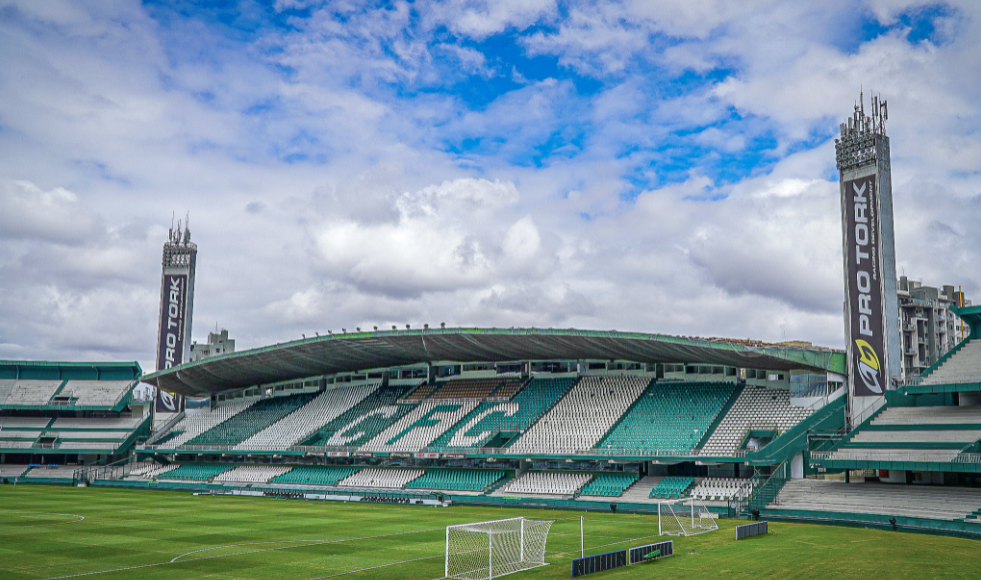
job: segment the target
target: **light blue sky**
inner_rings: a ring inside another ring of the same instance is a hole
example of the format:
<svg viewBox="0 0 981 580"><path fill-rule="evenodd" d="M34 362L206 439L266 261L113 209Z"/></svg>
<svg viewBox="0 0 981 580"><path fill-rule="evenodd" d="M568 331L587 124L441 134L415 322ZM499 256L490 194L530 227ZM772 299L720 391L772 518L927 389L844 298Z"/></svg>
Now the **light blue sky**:
<svg viewBox="0 0 981 580"><path fill-rule="evenodd" d="M199 339L218 323L248 348L342 327L406 324L582 327L775 340L798 339L839 347L842 335L840 233L832 138L863 88L890 101L899 270L930 284L958 284L981 300L979 171L981 164L980 10L975 2L850 1L794 2L555 2L551 0L384 3L304 1L254 2L0 1L0 358L152 358L156 323L160 251L172 213L190 211L193 238L201 245L194 334Z"/></svg>

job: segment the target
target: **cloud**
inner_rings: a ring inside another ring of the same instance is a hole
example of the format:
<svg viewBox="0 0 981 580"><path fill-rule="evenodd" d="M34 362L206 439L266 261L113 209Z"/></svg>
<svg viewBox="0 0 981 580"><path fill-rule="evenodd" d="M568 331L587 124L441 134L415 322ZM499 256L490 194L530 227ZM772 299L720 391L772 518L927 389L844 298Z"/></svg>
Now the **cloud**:
<svg viewBox="0 0 981 580"><path fill-rule="evenodd" d="M0 303L0 355L33 358L130 358L153 364L161 247L171 214L191 211L193 238L200 246L194 328L228 327L244 349L332 329L445 322L449 325L566 326L841 343L840 229L833 137L863 86L889 100L899 268L928 284L954 283L981 297L975 217L981 211L979 18L977 3L874 0L858 4L831 2L517 2L391 3L282 1L231 17L219 11L120 0L100 3L2 2L0 24L0 272L6 299Z"/></svg>
<svg viewBox="0 0 981 580"><path fill-rule="evenodd" d="M0 180L0 238L33 240L66 244L78 244L100 235L105 225L80 202L76 194L59 186L45 192L33 183L25 181L12 181Z"/></svg>
<svg viewBox="0 0 981 580"><path fill-rule="evenodd" d="M364 225L348 220L327 223L317 229L315 246L325 274L339 277L362 291L390 295L412 296L421 293L487 285L500 278L537 277L548 273L555 260L549 253L533 220L526 216L509 223L509 210L519 202L520 195L512 183L468 178L451 181L400 195L394 202L399 214L396 220L370 225Z"/></svg>

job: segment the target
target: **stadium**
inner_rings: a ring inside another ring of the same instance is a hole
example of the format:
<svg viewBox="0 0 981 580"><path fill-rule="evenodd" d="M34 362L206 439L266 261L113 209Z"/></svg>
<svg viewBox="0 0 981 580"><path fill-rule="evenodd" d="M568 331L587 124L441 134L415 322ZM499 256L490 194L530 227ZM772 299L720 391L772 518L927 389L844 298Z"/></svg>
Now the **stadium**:
<svg viewBox="0 0 981 580"><path fill-rule="evenodd" d="M157 370L146 374L137 362L0 361L0 570L4 579L105 578L489 578L613 577L840 577L977 578L981 531L981 305L951 307L964 326L963 339L917 377L903 378L901 326L919 324L897 314L889 153L883 106L876 101L871 117L858 110L842 125L836 160L841 179L847 339L844 351L799 344L579 329L431 327L342 332L189 360L197 246L179 225L163 248ZM152 400L136 396L140 384L154 388ZM862 258L875 256L876 284Z"/></svg>

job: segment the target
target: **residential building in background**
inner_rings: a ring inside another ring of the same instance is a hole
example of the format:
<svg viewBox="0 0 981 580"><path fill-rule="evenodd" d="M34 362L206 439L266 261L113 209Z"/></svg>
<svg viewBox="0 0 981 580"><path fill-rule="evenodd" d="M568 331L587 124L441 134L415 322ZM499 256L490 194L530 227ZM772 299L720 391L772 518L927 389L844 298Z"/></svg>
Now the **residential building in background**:
<svg viewBox="0 0 981 580"><path fill-rule="evenodd" d="M229 335L227 329L222 329L219 331L213 332L209 332L207 342L202 344L195 341L191 346L190 357L191 362L223 354L235 352L235 339L229 339Z"/></svg>
<svg viewBox="0 0 981 580"><path fill-rule="evenodd" d="M902 335L903 355L903 370L906 378L916 378L968 335L970 327L951 311L951 306L972 306L971 301L966 299L962 292L949 284L939 288L923 285L921 281L912 280L905 276L900 276L897 287Z"/></svg>

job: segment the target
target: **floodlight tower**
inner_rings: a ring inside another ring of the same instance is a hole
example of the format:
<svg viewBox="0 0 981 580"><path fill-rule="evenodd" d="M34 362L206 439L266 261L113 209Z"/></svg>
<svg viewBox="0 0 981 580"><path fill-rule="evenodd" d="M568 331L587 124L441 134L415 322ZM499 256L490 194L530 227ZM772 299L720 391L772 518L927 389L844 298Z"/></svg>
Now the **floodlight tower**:
<svg viewBox="0 0 981 580"><path fill-rule="evenodd" d="M190 241L189 216L185 219L182 232L180 222L170 228L168 240L163 246L162 263L161 293L157 356L157 371L176 366L188 360L190 351L197 246ZM155 410L157 414L172 414L182 411L182 397L165 392L157 388Z"/></svg>
<svg viewBox="0 0 981 580"><path fill-rule="evenodd" d="M865 114L863 94L850 117L840 125L840 136L836 141L836 164L839 171L842 215L845 292L844 315L847 359L849 418L853 423L864 419L869 411L880 404L886 390L895 388L901 378L901 346L896 278L893 206L891 183L890 146L885 126L888 115L887 103L876 96L872 98L871 117Z"/></svg>

